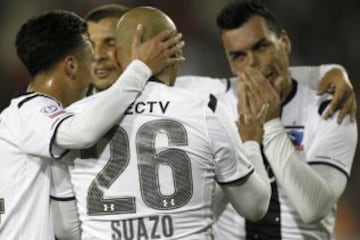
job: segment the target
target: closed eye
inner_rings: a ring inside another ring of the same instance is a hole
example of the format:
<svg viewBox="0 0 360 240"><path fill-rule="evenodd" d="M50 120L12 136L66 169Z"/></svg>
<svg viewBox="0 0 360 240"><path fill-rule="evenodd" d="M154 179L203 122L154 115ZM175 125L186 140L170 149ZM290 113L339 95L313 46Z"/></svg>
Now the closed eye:
<svg viewBox="0 0 360 240"><path fill-rule="evenodd" d="M245 53L241 51L235 51L233 52L229 52L229 56L232 61L236 61L234 60L240 61L244 59L245 57Z"/></svg>
<svg viewBox="0 0 360 240"><path fill-rule="evenodd" d="M270 43L267 39L264 38L262 39L253 46L252 49L255 51L261 51L265 49L271 45L271 41Z"/></svg>
<svg viewBox="0 0 360 240"><path fill-rule="evenodd" d="M115 38L107 38L103 41L105 41L106 45L113 47L115 46L116 42L115 43Z"/></svg>

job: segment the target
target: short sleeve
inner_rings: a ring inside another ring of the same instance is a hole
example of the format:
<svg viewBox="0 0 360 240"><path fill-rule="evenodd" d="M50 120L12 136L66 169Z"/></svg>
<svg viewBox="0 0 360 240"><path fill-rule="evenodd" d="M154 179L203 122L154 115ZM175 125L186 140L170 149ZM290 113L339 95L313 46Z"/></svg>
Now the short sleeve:
<svg viewBox="0 0 360 240"><path fill-rule="evenodd" d="M346 70L340 65L336 64L322 64L324 65L316 66L293 66L289 68L292 77L298 81L299 82L310 87L316 91L321 80L325 75L326 73L335 68L339 69L343 72L345 79L349 81L348 78Z"/></svg>
<svg viewBox="0 0 360 240"><path fill-rule="evenodd" d="M29 154L32 154L44 157L51 157L50 152L53 137L59 124L67 118L72 116L72 114L68 112L55 100L47 96L37 95L38 96L33 96L23 100L18 106L19 118L17 124L21 125L16 129L15 134L19 141L19 148L23 151ZM62 149L55 149L56 154L63 155L66 151Z"/></svg>
<svg viewBox="0 0 360 240"><path fill-rule="evenodd" d="M206 121L207 123L208 132L212 148L215 161L215 168L216 180L220 183L225 183L235 181L248 176L252 172L254 168L252 164L247 158L244 146L241 141L235 123L231 121L230 115L226 112L222 102L217 102L216 108L208 109Z"/></svg>
<svg viewBox="0 0 360 240"><path fill-rule="evenodd" d="M320 81L321 77L320 76L320 68L317 66L294 66L289 68L292 78L305 85L310 86L312 89L316 90Z"/></svg>
<svg viewBox="0 0 360 240"><path fill-rule="evenodd" d="M356 123L351 123L349 117L346 117L340 125L336 123L337 115L328 120L320 120L316 131L313 135L314 138L307 152L307 157L309 164L325 164L333 166L341 171L349 177L357 143L357 127Z"/></svg>

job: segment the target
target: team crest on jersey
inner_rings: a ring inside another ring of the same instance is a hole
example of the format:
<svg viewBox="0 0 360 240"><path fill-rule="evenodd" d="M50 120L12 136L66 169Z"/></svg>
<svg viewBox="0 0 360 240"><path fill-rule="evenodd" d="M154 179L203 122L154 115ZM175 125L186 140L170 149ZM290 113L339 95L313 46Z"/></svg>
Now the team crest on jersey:
<svg viewBox="0 0 360 240"><path fill-rule="evenodd" d="M48 116L48 117L53 118L54 118L59 115L65 113L64 109L63 109L59 107L54 105L50 105L50 106L43 107L40 111Z"/></svg>
<svg viewBox="0 0 360 240"><path fill-rule="evenodd" d="M299 151L303 151L304 150L303 141L304 130L303 127L292 128L286 127L286 130L288 135L292 142L295 147L295 149Z"/></svg>

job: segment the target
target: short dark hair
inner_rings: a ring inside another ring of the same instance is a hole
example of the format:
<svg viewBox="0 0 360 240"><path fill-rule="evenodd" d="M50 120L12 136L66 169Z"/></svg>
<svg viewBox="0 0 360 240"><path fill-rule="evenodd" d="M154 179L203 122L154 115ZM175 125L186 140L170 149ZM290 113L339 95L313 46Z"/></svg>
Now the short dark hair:
<svg viewBox="0 0 360 240"><path fill-rule="evenodd" d="M115 4L105 4L107 5L102 5L92 10L85 16L85 20L88 21L97 22L105 18L119 18L129 10L129 7L123 6L125 5Z"/></svg>
<svg viewBox="0 0 360 240"><path fill-rule="evenodd" d="M270 30L274 31L277 36L279 36L282 30L282 28L279 24L275 16L271 13L269 9L264 6L260 1L252 0L244 0L242 1L236 1L229 4L223 8L217 17L217 26L222 30L231 30L235 29L239 27L245 23L252 17L257 15L264 18Z"/></svg>
<svg viewBox="0 0 360 240"><path fill-rule="evenodd" d="M77 15L75 13L63 10L53 10L31 18L21 26L16 36L16 46L17 54L31 75L34 76L40 72L49 69L61 59L70 53L77 53L75 52L84 46L85 42L82 35L87 33L87 25L85 21Z"/></svg>

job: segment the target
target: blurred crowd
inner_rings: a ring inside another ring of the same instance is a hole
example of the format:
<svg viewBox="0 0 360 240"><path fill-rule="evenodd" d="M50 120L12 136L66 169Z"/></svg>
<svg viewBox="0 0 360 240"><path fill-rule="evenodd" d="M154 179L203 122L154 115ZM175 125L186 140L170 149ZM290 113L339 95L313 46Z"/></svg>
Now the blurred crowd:
<svg viewBox="0 0 360 240"><path fill-rule="evenodd" d="M0 27L2 40L0 46L0 72L1 76L0 87L0 110L7 106L11 98L24 91L30 76L17 58L14 46L15 35L20 25L31 16L49 9L59 8L73 11L82 16L91 9L101 4L116 2L130 7L144 5L148 5L158 7L168 14L176 23L186 42L185 53L186 61L181 70L181 74L204 75L215 77L226 77L231 75L226 62L215 22L217 12L229 1L209 0L183 1L155 0L131 0L115 1L93 0L29 0L25 1L15 0L2 0L0 4ZM357 66L360 62L360 0L321 0L313 1L309 0L297 1L278 0L268 1L264 0L267 6L276 14L292 40L292 50L291 65L317 65L325 63L339 63L347 69L358 97L358 105L360 102L360 84L360 70ZM360 152L357 150L352 173L346 192L340 203L339 221L337 225L341 240L360 232L360 207L358 203L360 199L360 174L356 173L360 171L358 159Z"/></svg>

